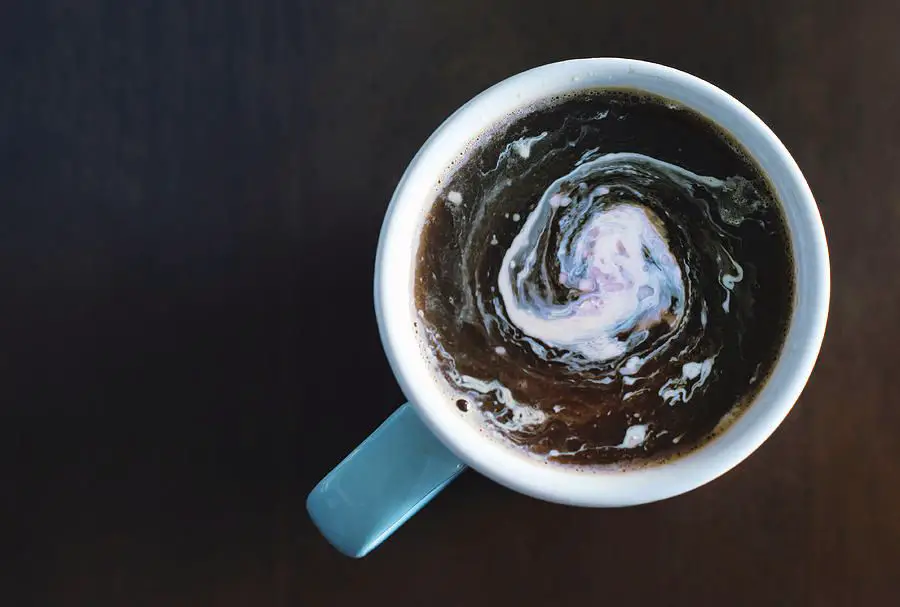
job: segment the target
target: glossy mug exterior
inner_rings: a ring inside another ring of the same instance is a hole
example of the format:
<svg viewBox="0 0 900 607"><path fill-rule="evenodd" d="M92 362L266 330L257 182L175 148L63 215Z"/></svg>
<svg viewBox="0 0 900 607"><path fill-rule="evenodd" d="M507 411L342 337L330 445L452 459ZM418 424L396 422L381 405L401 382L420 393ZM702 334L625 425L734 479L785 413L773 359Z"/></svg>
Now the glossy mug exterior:
<svg viewBox="0 0 900 607"><path fill-rule="evenodd" d="M382 227L375 268L375 305L385 352L408 401L313 490L307 503L310 516L329 541L347 555L364 556L467 466L512 489L543 500L579 506L627 506L665 499L692 490L718 477L746 458L768 438L792 408L812 371L824 335L830 292L830 272L825 234L815 201L799 168L782 143L760 119L733 97L697 77L660 65L628 59L602 58L566 61L539 67L508 78L475 97L452 115L432 134L411 162L396 189ZM666 464L625 471L603 470L580 472L563 467L541 465L479 431L461 417L440 387L421 352L414 325L413 272L422 219L436 197L436 182L453 160L477 136L515 110L559 94L598 87L625 87L656 94L686 105L720 125L744 146L770 179L784 208L794 254L796 287L793 315L782 353L768 381L749 408L724 433L692 453Z"/></svg>

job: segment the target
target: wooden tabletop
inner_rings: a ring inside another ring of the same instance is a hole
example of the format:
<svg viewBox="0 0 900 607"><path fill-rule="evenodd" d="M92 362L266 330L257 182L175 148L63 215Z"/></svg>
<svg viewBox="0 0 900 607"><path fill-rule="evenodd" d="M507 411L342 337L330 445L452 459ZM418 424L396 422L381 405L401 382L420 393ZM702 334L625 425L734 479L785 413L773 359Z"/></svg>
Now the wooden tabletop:
<svg viewBox="0 0 900 607"><path fill-rule="evenodd" d="M249 606L412 605L894 605L900 592L900 397L897 393L900 296L900 7L891 0L762 0L752 3L697 1L258 1L12 2L0 15L0 439L0 601L5 605ZM362 562L342 557L321 538L305 513L304 499L315 483L404 399L382 354L371 303L373 257L382 216L398 178L422 142L452 110L492 83L534 65L581 56L623 56L653 60L692 72L737 96L767 122L791 150L817 195L831 250L833 289L828 334L815 372L795 409L767 444L727 476L680 498L641 507L616 510L571 509L527 498L469 472Z"/></svg>

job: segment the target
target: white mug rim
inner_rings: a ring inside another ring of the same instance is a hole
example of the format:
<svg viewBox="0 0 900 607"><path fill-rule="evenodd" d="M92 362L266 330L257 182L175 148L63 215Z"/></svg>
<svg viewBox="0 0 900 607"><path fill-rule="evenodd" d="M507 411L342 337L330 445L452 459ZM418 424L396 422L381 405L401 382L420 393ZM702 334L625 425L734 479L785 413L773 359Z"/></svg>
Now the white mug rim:
<svg viewBox="0 0 900 607"><path fill-rule="evenodd" d="M376 257L375 286L376 315L385 352L401 388L425 424L461 460L484 475L516 491L547 501L580 506L626 506L662 500L694 489L722 475L752 454L775 430L794 405L812 371L824 336L830 293L830 273L825 235L817 205L806 181L787 149L762 120L730 95L698 77L658 64L623 58L592 58L570 60L537 67L505 79L468 101L439 126L414 157L397 186L384 219ZM702 113L730 132L750 153L771 178L788 217L796 272L794 311L782 353L765 385L738 419L721 434L694 451L667 463L622 470L604 469L583 471L570 467L536 462L485 434L463 419L433 378L413 327L412 276L421 218L435 199L437 180L476 135L518 109L562 93L605 87L636 88L665 96Z"/></svg>

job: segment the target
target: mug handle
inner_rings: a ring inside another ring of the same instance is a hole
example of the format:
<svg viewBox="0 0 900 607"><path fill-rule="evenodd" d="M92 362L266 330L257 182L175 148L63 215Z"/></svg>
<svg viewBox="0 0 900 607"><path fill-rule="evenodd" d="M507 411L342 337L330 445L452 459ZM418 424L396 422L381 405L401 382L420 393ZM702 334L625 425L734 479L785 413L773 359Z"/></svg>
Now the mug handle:
<svg viewBox="0 0 900 607"><path fill-rule="evenodd" d="M326 539L343 554L356 558L363 557L388 537L465 469L466 465L447 449L421 421L411 405L405 403L386 420L323 479L316 486L307 498L307 509L312 520Z"/></svg>

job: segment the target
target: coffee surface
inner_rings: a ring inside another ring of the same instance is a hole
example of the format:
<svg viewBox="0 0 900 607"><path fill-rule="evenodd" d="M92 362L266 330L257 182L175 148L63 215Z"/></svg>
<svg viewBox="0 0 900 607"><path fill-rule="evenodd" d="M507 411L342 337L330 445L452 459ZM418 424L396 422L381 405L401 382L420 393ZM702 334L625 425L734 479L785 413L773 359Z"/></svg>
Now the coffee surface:
<svg viewBox="0 0 900 607"><path fill-rule="evenodd" d="M447 386L449 405L508 443L534 456L577 465L659 461L693 449L724 428L747 406L769 375L781 349L793 302L793 264L784 217L770 184L732 138L694 111L662 98L620 90L596 90L556 100L513 117L482 136L438 186L439 193L424 222L416 259L415 290L419 334L438 380Z"/></svg>

